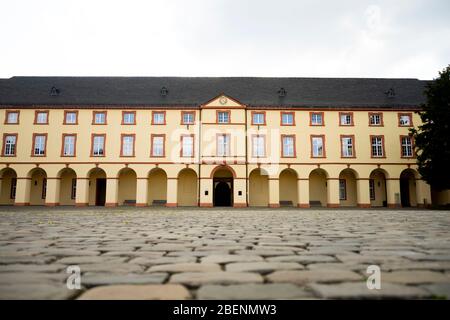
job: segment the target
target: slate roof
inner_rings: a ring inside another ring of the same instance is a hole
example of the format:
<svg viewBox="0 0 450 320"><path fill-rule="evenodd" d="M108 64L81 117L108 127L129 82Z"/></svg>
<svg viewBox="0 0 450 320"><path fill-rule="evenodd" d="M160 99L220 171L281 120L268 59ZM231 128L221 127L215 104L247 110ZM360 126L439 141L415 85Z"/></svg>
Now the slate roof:
<svg viewBox="0 0 450 320"><path fill-rule="evenodd" d="M345 78L274 78L252 77L13 77L9 79L0 79L0 106L14 105L24 107L36 105L57 106L102 106L117 107L130 106L141 107L162 106L166 107L175 106L196 107L223 93L251 107L278 107L363 108L418 108L425 100L423 93L427 81L412 79ZM278 91L283 87L286 91L285 97L280 97ZM164 96L160 94L163 87L168 90L168 94ZM51 90L54 86L60 94L52 95ZM391 88L395 94L392 98L387 93Z"/></svg>

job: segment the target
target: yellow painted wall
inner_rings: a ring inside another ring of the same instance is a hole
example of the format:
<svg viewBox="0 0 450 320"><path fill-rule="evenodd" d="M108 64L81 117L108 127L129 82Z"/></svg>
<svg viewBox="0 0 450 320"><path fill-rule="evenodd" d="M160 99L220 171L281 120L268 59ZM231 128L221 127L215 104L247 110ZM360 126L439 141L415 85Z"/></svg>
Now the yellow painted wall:
<svg viewBox="0 0 450 320"><path fill-rule="evenodd" d="M309 176L309 197L310 201L320 201L320 202L322 206L326 206L327 204L327 185L326 187L327 182L325 173L321 170L314 170Z"/></svg>
<svg viewBox="0 0 450 320"><path fill-rule="evenodd" d="M46 178L45 172L39 169L34 170L34 171L31 176L30 195L30 205L41 205L45 204L45 199L42 199L43 183L44 178Z"/></svg>
<svg viewBox="0 0 450 320"><path fill-rule="evenodd" d="M122 170L119 176L119 199L118 203L119 205L123 205L125 200L137 201L136 200L136 181L137 177L135 172L132 170L123 169L125 170Z"/></svg>
<svg viewBox="0 0 450 320"><path fill-rule="evenodd" d="M0 195L0 204L7 205L15 204L14 203L14 199L10 199L11 185L11 179L17 177L15 172L13 170L9 169L5 169L0 173L1 181L0 179L1 184Z"/></svg>
<svg viewBox="0 0 450 320"><path fill-rule="evenodd" d="M370 178L374 180L375 196L375 200L371 200L371 205L374 206L379 207L383 206L383 201L387 201L386 194L386 180L385 174L381 171L377 170L379 171L375 171L371 174Z"/></svg>
<svg viewBox="0 0 450 320"><path fill-rule="evenodd" d="M197 206L198 201L197 198L198 191L197 180L197 176L194 170L186 169L181 171L178 177L178 186L177 199L178 206Z"/></svg>
<svg viewBox="0 0 450 320"><path fill-rule="evenodd" d="M148 181L148 204L151 205L154 200L167 200L167 177L166 173L162 170L155 169L150 173Z"/></svg>
<svg viewBox="0 0 450 320"><path fill-rule="evenodd" d="M261 170L256 169L251 172L249 178L249 206L268 206L269 202L268 183L268 175L261 175Z"/></svg>
<svg viewBox="0 0 450 320"><path fill-rule="evenodd" d="M60 205L74 205L75 203L75 199L71 199L72 179L76 178L76 175L74 171L70 169L71 170L64 170L61 175L60 178L60 196L59 201Z"/></svg>
<svg viewBox="0 0 450 320"><path fill-rule="evenodd" d="M297 176L294 171L288 169L281 172L279 180L279 197L280 201L292 201L293 206L297 206L298 202L298 189Z"/></svg>
<svg viewBox="0 0 450 320"><path fill-rule="evenodd" d="M339 179L344 179L346 182L346 200L340 200L340 205L343 206L356 206L357 204L356 183L356 178L352 171L350 170L345 170L340 173Z"/></svg>

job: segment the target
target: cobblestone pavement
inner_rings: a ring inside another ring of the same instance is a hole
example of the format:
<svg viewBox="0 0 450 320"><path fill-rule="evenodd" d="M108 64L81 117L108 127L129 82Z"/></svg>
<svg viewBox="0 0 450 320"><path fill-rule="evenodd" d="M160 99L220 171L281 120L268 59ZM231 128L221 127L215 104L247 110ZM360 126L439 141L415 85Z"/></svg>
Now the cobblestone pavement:
<svg viewBox="0 0 450 320"><path fill-rule="evenodd" d="M154 209L120 208L115 209L15 208L0 208L0 298L7 299L221 299L407 298L450 298L450 212L425 210L374 210L216 209ZM372 264L381 265L381 290L369 290L366 285L367 267ZM81 269L81 290L69 290L66 285L68 265L78 265Z"/></svg>

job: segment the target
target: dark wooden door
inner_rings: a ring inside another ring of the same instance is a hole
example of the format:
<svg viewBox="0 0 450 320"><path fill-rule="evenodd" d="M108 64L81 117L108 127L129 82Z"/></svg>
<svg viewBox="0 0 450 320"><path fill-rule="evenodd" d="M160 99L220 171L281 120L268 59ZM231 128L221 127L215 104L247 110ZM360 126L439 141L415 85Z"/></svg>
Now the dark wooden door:
<svg viewBox="0 0 450 320"><path fill-rule="evenodd" d="M96 206L103 206L105 205L106 197L106 179L102 178L98 178L100 179L96 179L96 203L95 201Z"/></svg>

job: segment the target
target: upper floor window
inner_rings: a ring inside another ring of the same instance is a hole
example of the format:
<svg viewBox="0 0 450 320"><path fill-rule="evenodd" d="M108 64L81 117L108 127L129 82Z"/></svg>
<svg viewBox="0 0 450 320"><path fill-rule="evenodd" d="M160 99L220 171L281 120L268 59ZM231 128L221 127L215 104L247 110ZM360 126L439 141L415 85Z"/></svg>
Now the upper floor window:
<svg viewBox="0 0 450 320"><path fill-rule="evenodd" d="M254 135L252 138L252 156L255 157L265 157L265 136L261 135Z"/></svg>
<svg viewBox="0 0 450 320"><path fill-rule="evenodd" d="M255 125L265 125L265 113L263 112L253 112L252 115L252 124Z"/></svg>
<svg viewBox="0 0 450 320"><path fill-rule="evenodd" d="M47 135L45 134L34 134L33 137L33 148L32 155L35 156L45 156L46 154L46 143Z"/></svg>
<svg viewBox="0 0 450 320"><path fill-rule="evenodd" d="M310 115L310 124L313 126L323 126L324 124L324 113L322 112L311 112Z"/></svg>
<svg viewBox="0 0 450 320"><path fill-rule="evenodd" d="M371 156L374 157L384 157L384 141L383 136L371 136Z"/></svg>
<svg viewBox="0 0 450 320"><path fill-rule="evenodd" d="M122 124L128 125L132 125L136 124L136 112L132 111L131 112L125 111L123 112L122 113Z"/></svg>
<svg viewBox="0 0 450 320"><path fill-rule="evenodd" d="M369 125L372 126L383 126L383 114L381 113L369 113Z"/></svg>
<svg viewBox="0 0 450 320"><path fill-rule="evenodd" d="M121 156L126 157L133 157L135 153L135 136L133 135L122 135L121 148Z"/></svg>
<svg viewBox="0 0 450 320"><path fill-rule="evenodd" d="M319 136L311 136L311 145L312 153L311 151L312 157L316 157L320 158L321 157L325 157L324 138L323 134Z"/></svg>
<svg viewBox="0 0 450 320"><path fill-rule="evenodd" d="M6 111L5 124L18 124L19 122L19 111Z"/></svg>
<svg viewBox="0 0 450 320"><path fill-rule="evenodd" d="M400 137L401 141L401 153L402 157L413 157L413 150L412 137L408 136L402 136Z"/></svg>
<svg viewBox="0 0 450 320"><path fill-rule="evenodd" d="M105 143L106 135L102 134L100 135L93 135L92 142L92 149L91 156L97 157L101 157L105 156Z"/></svg>
<svg viewBox="0 0 450 320"><path fill-rule="evenodd" d="M220 123L229 123L230 121L230 112L228 111L218 111L217 114L217 122Z"/></svg>
<svg viewBox="0 0 450 320"><path fill-rule="evenodd" d="M294 113L292 112L282 112L281 115L281 125L290 126L291 126L295 125L294 118Z"/></svg>
<svg viewBox="0 0 450 320"><path fill-rule="evenodd" d="M286 136L282 136L282 157L295 157L295 136L293 135L284 135Z"/></svg>
<svg viewBox="0 0 450 320"><path fill-rule="evenodd" d="M184 135L182 136L181 137L181 157L193 157L194 155L194 136L192 135Z"/></svg>
<svg viewBox="0 0 450 320"><path fill-rule="evenodd" d="M93 116L93 124L99 124L103 125L106 124L106 119L107 113L103 111L99 112L94 111Z"/></svg>
<svg viewBox="0 0 450 320"><path fill-rule="evenodd" d="M190 124L194 124L195 117L195 113L190 111L188 112L182 112L182 124L188 125Z"/></svg>
<svg viewBox="0 0 450 320"><path fill-rule="evenodd" d="M412 114L410 113L399 113L398 116L399 122L399 126L403 126L407 127L412 126Z"/></svg>
<svg viewBox="0 0 450 320"><path fill-rule="evenodd" d="M152 135L151 148L151 156L154 157L164 157L165 153L165 136L163 135Z"/></svg>
<svg viewBox="0 0 450 320"><path fill-rule="evenodd" d="M3 148L3 156L15 156L16 154L17 134L6 134L4 135Z"/></svg>
<svg viewBox="0 0 450 320"><path fill-rule="evenodd" d="M64 120L64 124L77 124L77 112L75 111L65 111Z"/></svg>
<svg viewBox="0 0 450 320"><path fill-rule="evenodd" d="M339 113L340 121L340 125L343 126L353 126L353 113L349 112L344 112L346 113L341 112Z"/></svg>
<svg viewBox="0 0 450 320"><path fill-rule="evenodd" d="M35 114L35 124L48 124L48 118L49 112L47 111L36 111Z"/></svg>
<svg viewBox="0 0 450 320"><path fill-rule="evenodd" d="M222 157L229 156L230 154L230 135L228 134L218 134L217 137L217 148L216 152L218 157Z"/></svg>
<svg viewBox="0 0 450 320"><path fill-rule="evenodd" d="M352 136L341 136L341 153L342 157L353 157L355 156L354 151L354 137Z"/></svg>
<svg viewBox="0 0 450 320"><path fill-rule="evenodd" d="M67 133L67 135L63 135L63 152L62 156L72 157L75 156L75 150L76 136L72 134L68 135Z"/></svg>
<svg viewBox="0 0 450 320"><path fill-rule="evenodd" d="M161 111L154 111L152 114L152 124L155 125L164 125L166 120L165 119L165 112Z"/></svg>

